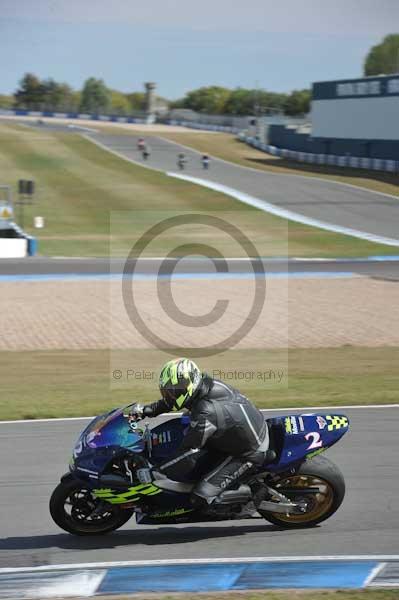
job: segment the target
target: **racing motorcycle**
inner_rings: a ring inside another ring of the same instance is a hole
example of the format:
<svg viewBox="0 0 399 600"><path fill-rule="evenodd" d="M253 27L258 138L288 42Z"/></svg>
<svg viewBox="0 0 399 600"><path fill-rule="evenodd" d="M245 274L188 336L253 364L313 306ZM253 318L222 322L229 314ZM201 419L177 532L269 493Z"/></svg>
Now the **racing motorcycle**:
<svg viewBox="0 0 399 600"><path fill-rule="evenodd" d="M212 468L212 456L205 449L192 471L183 481L175 481L156 471L158 466L177 450L190 423L189 416L176 417L151 428L146 421L136 422L131 416L134 404L108 412L93 419L80 435L73 451L69 469L53 492L50 501L50 513L56 524L67 532L78 535L99 535L118 529L135 514L137 524L166 524L205 522L232 519L252 518L254 511L245 510L250 506L256 507L257 515L282 528L311 527L327 519L337 511L344 498L345 484L342 473L334 463L319 455L339 440L350 429L347 416L332 414L307 414L283 416L267 419L270 438L270 445L264 464L258 467L236 486L233 501L230 490L226 490L207 508L196 508L191 504L190 495L197 481Z"/></svg>

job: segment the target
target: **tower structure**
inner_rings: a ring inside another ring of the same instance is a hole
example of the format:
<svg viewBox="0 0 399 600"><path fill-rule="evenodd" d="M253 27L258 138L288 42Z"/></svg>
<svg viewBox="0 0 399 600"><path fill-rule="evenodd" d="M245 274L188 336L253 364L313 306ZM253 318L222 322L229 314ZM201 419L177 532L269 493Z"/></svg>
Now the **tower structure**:
<svg viewBox="0 0 399 600"><path fill-rule="evenodd" d="M156 104L156 96L155 92L156 88L156 83L152 82L146 82L145 85L146 94L145 109L146 114L147 122L151 123L155 120Z"/></svg>

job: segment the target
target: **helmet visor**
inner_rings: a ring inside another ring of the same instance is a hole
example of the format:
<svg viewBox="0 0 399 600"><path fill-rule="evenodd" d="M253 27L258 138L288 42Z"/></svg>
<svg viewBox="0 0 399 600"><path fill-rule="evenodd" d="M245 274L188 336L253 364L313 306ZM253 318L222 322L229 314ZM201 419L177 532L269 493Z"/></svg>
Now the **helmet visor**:
<svg viewBox="0 0 399 600"><path fill-rule="evenodd" d="M187 397L187 390L181 387L177 386L171 386L167 389L163 388L160 389L162 397L168 406L169 410L178 410L184 407L184 404Z"/></svg>

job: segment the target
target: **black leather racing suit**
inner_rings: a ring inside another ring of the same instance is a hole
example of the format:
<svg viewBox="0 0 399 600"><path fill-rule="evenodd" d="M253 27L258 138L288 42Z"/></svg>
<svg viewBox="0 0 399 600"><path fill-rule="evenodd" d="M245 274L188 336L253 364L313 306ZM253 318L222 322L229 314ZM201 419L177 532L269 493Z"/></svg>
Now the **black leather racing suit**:
<svg viewBox="0 0 399 600"><path fill-rule="evenodd" d="M261 412L243 395L239 391L220 381L205 376L199 388L187 407L190 412L191 424L176 455L161 465L159 470L172 479L178 479L192 469L201 453L200 449L206 447L209 453L224 457L214 468L201 479L193 491L193 500L202 500L210 503L224 490L237 484L240 478L256 464L261 464L265 458L269 443L267 424ZM163 399L144 407L144 416L153 417L170 410Z"/></svg>

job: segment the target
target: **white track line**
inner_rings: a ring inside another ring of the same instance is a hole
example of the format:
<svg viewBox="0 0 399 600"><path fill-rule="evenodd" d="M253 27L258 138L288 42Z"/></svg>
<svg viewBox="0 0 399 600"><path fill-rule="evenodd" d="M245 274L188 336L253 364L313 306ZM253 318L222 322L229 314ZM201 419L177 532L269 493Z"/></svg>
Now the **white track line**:
<svg viewBox="0 0 399 600"><path fill-rule="evenodd" d="M350 228L335 225L307 217L298 213L281 208L266 201L249 195L233 188L207 180L178 173L164 171L134 160L129 158L118 152L109 148L97 140L85 135L82 136L87 140L90 141L106 151L130 163L152 170L166 174L168 176L193 183L225 194L248 205L250 205L263 211L288 220L301 223L310 226L373 242L395 247L399 247L399 240L376 235L366 232L360 231ZM364 189L354 186L349 186L358 189ZM234 166L234 163L228 163ZM398 200L398 197L392 197Z"/></svg>
<svg viewBox="0 0 399 600"><path fill-rule="evenodd" d="M387 564L386 562L382 562L374 568L369 574L366 578L362 585L363 588L368 587L377 576L385 567Z"/></svg>
<svg viewBox="0 0 399 600"><path fill-rule="evenodd" d="M166 175L179 179L203 186L216 191L230 196L244 203L279 217L292 221L333 232L381 244L397 247L399 247L399 238L398 240L362 231L317 220L289 210L285 209L261 199L239 191L233 188L207 180L178 173L168 172Z"/></svg>
<svg viewBox="0 0 399 600"><path fill-rule="evenodd" d="M75 597L84 598L91 597L95 595L106 574L106 570L99 571L94 570L89 572L80 572L68 574L64 574L62 578L58 578L52 581L42 581L38 580L35 585L34 589L25 590L26 596L23 597L35 598L42 600L46 598L58 598Z"/></svg>
<svg viewBox="0 0 399 600"><path fill-rule="evenodd" d="M399 408L399 404L386 404L384 405L356 405L334 406L299 407L264 408L260 412L278 412L299 411L324 411L354 409L395 409ZM50 418L32 419L6 420L0 421L0 425L13 424L49 423L88 420L95 418L95 416L82 416L80 417ZM159 416L166 416L173 417L182 416L183 413L172 412L170 413L163 413Z"/></svg>
<svg viewBox="0 0 399 600"><path fill-rule="evenodd" d="M150 566L165 565L188 564L214 564L245 563L249 562L253 563L260 562L264 563L291 562L350 561L395 561L399 560L399 555L329 555L327 556L295 556L265 557L208 558L190 559L166 559L134 561L122 561L108 562L86 563L51 565L46 565L35 567L0 568L0 574L47 571L79 569L98 569L118 567Z"/></svg>

